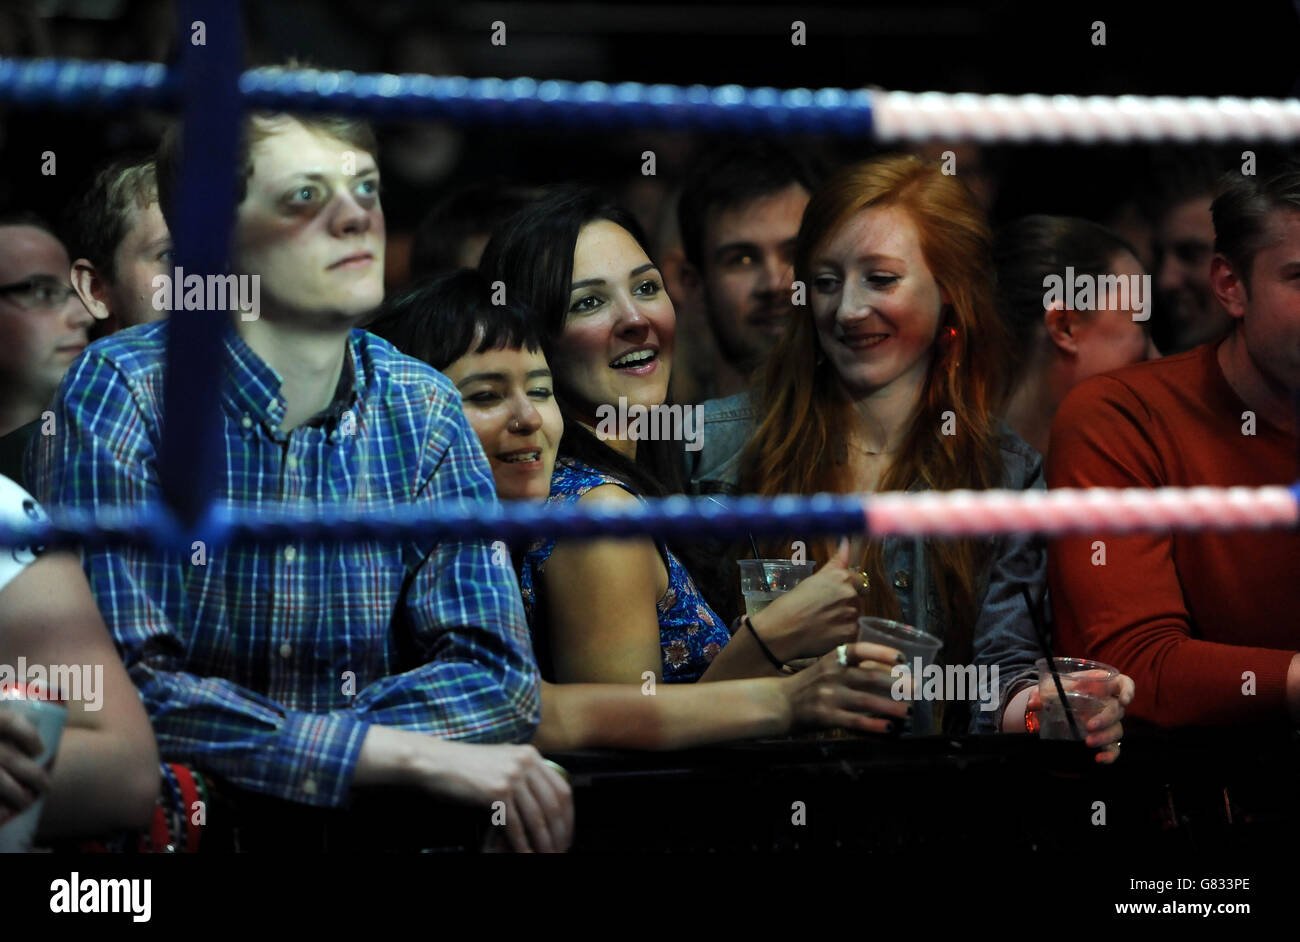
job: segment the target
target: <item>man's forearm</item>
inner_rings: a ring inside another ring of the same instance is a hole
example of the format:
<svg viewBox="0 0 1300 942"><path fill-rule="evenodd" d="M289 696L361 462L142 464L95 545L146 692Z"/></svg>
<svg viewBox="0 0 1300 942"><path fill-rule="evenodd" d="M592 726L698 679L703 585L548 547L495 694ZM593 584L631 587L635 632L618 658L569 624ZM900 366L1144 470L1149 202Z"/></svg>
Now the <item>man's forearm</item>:
<svg viewBox="0 0 1300 942"><path fill-rule="evenodd" d="M409 784L412 778L414 751L408 737L416 734L372 724L368 730L354 771L352 783L354 787L392 786Z"/></svg>

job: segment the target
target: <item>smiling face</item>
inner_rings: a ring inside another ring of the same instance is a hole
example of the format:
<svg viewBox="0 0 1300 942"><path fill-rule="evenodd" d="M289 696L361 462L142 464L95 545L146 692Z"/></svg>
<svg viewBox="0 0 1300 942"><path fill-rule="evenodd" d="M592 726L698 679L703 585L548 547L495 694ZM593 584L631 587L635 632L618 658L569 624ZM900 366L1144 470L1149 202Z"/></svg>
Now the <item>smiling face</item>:
<svg viewBox="0 0 1300 942"><path fill-rule="evenodd" d="M0 380L8 394L31 403L45 403L52 397L69 366L88 343L87 329L94 320L76 294L72 293L57 305L22 306L13 296L0 296ZM70 260L62 244L50 234L32 225L0 226L0 285L9 285L40 277L62 286L69 286Z"/></svg>
<svg viewBox="0 0 1300 942"><path fill-rule="evenodd" d="M556 370L568 390L579 400L575 405L594 426L597 407L603 404L617 405L621 396L631 405L655 406L665 402L672 361L675 332L675 315L660 274L633 236L615 223L599 219L583 227L576 242L569 306L561 333L556 342Z"/></svg>
<svg viewBox="0 0 1300 942"><path fill-rule="evenodd" d="M465 354L443 371L461 391L465 414L476 433L489 460L499 497L504 500L543 500L549 495L551 476L564 425L553 393L551 372L541 352L506 348Z"/></svg>
<svg viewBox="0 0 1300 942"><path fill-rule="evenodd" d="M340 140L311 131L290 117L261 121L262 129L271 132L250 147L253 172L236 220L234 271L261 276L261 316L266 319L334 327L352 325L382 302L385 241L384 215L380 206L378 172L372 156Z"/></svg>
<svg viewBox="0 0 1300 942"><path fill-rule="evenodd" d="M1177 204L1165 213L1158 223L1155 235L1157 261L1154 282L1166 305L1164 315L1175 322L1175 343L1178 349L1187 349L1223 335L1230 325L1230 319L1215 298L1210 286L1210 274L1215 235L1211 210L1212 195L1206 194Z"/></svg>
<svg viewBox="0 0 1300 942"><path fill-rule="evenodd" d="M811 257L811 304L819 343L848 393L856 399L874 395L901 381L919 387L930 363L944 303L949 302L923 259L917 229L904 209L892 206L862 210L836 231Z"/></svg>

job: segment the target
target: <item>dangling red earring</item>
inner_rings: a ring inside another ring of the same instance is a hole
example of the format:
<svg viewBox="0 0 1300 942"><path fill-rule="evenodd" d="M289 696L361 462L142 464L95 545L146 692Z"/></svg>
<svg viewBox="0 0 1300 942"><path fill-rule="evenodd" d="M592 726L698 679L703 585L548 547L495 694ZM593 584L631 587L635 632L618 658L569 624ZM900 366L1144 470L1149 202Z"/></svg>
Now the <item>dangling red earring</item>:
<svg viewBox="0 0 1300 942"><path fill-rule="evenodd" d="M946 365L949 372L954 372L959 364L955 349L958 338L958 329L954 326L949 326L940 333L943 345L943 356L947 361Z"/></svg>

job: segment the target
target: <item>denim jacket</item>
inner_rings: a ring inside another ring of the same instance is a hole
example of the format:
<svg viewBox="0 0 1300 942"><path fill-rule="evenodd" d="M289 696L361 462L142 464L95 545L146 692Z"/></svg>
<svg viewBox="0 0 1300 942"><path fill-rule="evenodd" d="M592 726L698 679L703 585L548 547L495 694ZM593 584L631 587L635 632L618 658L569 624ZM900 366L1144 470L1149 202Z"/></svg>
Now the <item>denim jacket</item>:
<svg viewBox="0 0 1300 942"><path fill-rule="evenodd" d="M972 639L973 664L999 667L999 709L986 710L971 702L971 733L993 733L1000 728L1001 706L1035 678L1034 661L1043 655L1020 589L1027 583L1035 600L1043 596L1046 577L1046 548L1044 539L1021 535L996 537L996 547L978 595L983 600ZM685 453L685 477L693 494L738 494L742 453L756 422L756 411L746 392L735 396L705 402L701 450ZM945 634L941 607L924 550L924 538L887 537L883 542L885 568L906 623L943 639ZM1003 489L1045 489L1041 456L1004 425L1000 445L1004 468ZM917 483L908 492L924 490L924 484ZM927 703L917 704L919 720Z"/></svg>

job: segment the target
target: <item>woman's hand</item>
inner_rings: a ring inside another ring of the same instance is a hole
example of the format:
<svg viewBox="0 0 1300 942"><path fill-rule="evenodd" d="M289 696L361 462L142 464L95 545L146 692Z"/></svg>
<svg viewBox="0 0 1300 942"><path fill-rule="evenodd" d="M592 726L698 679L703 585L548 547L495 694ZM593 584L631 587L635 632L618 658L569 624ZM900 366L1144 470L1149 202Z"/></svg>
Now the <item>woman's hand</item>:
<svg viewBox="0 0 1300 942"><path fill-rule="evenodd" d="M816 572L790 591L779 596L764 611L750 617L755 629L779 659L786 663L801 658L818 658L842 644L856 641L858 635L859 597L862 575L849 567L849 541L843 538L834 556Z"/></svg>
<svg viewBox="0 0 1300 942"><path fill-rule="evenodd" d="M1104 708L1088 722L1083 732L1087 746L1098 750L1096 761L1103 764L1113 763L1120 755L1120 744L1123 734L1122 720L1124 709L1133 699L1135 692L1135 684L1129 676L1120 674L1108 681ZM1039 691L1042 685L1033 688L1026 703L1026 711L1040 711L1044 705Z"/></svg>
<svg viewBox="0 0 1300 942"><path fill-rule="evenodd" d="M854 642L843 646L843 659L838 649L823 656L812 666L780 681L790 704L792 730L816 728L837 728L882 734L892 732L909 713L909 704L891 696L895 680L891 670L902 662L902 655L895 649L874 643Z"/></svg>
<svg viewBox="0 0 1300 942"><path fill-rule="evenodd" d="M23 811L47 792L51 784L49 773L34 761L44 750L38 730L29 722L12 710L0 709L0 823Z"/></svg>

